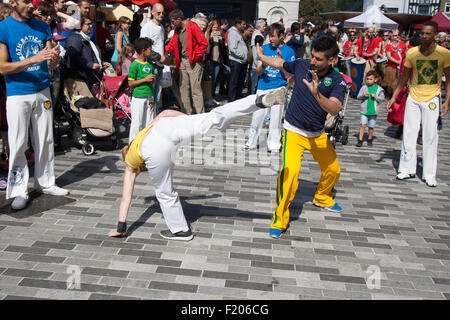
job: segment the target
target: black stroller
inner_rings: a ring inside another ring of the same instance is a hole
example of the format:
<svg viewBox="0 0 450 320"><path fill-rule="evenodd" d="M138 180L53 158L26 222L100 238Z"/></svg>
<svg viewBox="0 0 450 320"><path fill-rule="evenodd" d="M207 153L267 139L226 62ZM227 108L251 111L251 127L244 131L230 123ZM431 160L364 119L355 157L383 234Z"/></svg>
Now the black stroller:
<svg viewBox="0 0 450 320"><path fill-rule="evenodd" d="M93 96L87 85L83 80L68 78L60 82L64 87L56 97L55 101L54 118L54 136L55 146L61 145L61 137L66 134L76 145L81 146L83 154L88 156L94 154L96 146L100 145L104 146L108 142L113 149L117 149L118 141L115 132L115 117L114 112L98 99ZM79 97L84 97L77 101L92 102L89 108L85 105L84 107L74 100Z"/></svg>
<svg viewBox="0 0 450 320"><path fill-rule="evenodd" d="M335 116L327 115L327 119L325 123L325 131L334 148L337 141L342 143L344 145L348 144L349 130L349 126L343 124L343 122L346 110L349 97L350 89L352 85L352 81L350 77L344 75L344 79L346 80L346 86L347 84L345 96L342 108L340 112Z"/></svg>

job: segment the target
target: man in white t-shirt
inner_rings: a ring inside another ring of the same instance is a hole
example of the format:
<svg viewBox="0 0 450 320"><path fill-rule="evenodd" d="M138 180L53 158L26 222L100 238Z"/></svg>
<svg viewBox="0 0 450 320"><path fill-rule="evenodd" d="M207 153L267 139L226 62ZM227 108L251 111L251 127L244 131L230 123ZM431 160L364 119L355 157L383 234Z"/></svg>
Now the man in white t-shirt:
<svg viewBox="0 0 450 320"><path fill-rule="evenodd" d="M155 116L160 112L161 104L161 95L162 89L161 84L163 67L162 63L165 63L164 46L165 34L165 30L162 24L163 19L164 15L164 7L161 3L156 3L152 8L151 12L152 14L152 19L143 26L141 30L140 37L147 37L153 41L152 50L157 53L161 55L161 63L155 63L155 80L154 84L155 100Z"/></svg>

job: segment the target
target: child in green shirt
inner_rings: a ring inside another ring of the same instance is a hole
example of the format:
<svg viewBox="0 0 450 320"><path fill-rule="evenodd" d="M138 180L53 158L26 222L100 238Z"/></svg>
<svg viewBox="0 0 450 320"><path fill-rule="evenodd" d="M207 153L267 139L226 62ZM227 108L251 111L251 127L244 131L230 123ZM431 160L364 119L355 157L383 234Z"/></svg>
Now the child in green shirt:
<svg viewBox="0 0 450 320"><path fill-rule="evenodd" d="M130 65L128 77L128 83L133 89L131 104L131 121L129 137L129 142L131 142L139 132L150 124L154 118L154 91L153 84L155 80L154 69L153 63L147 61L151 54L153 41L148 38L140 38L135 41L135 46L136 52L140 55Z"/></svg>
<svg viewBox="0 0 450 320"><path fill-rule="evenodd" d="M373 134L376 123L377 113L377 104L385 100L384 91L381 86L377 85L377 80L378 76L376 71L370 70L366 75L366 83L360 90L358 94L357 99L362 101L361 104L360 114L361 112L360 121L360 125L358 141L356 145L358 147L362 146L364 134L366 126L369 126L368 133L368 138L367 142L368 146L372 146L373 140Z"/></svg>

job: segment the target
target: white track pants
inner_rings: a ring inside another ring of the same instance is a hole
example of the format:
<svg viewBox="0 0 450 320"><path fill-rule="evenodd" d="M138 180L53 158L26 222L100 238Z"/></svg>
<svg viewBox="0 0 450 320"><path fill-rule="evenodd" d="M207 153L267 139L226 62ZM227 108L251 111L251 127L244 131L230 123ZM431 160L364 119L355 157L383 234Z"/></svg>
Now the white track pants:
<svg viewBox="0 0 450 320"><path fill-rule="evenodd" d="M281 146L281 123L284 105L275 105L270 108L270 119L269 132L267 140L267 146L268 150L279 150ZM256 148L258 140L264 121L267 110L265 109L261 109L253 113L251 125L250 125L248 141L245 143L252 149ZM257 90L257 95L267 94L272 91L278 89L271 89L267 90Z"/></svg>
<svg viewBox="0 0 450 320"><path fill-rule="evenodd" d="M440 95L438 95L430 101L424 102L418 102L408 96L405 109L402 148L401 152L399 168L399 173L416 174L417 159L416 146L421 121L422 123L422 136L423 158L423 179L427 180L435 180L437 168L437 156L438 138L437 123L440 111Z"/></svg>
<svg viewBox="0 0 450 320"><path fill-rule="evenodd" d="M255 104L256 95L250 95L245 98L232 102L220 107L218 107L207 113L162 118L158 120L150 131L142 140L141 145L140 152L145 161L151 181L155 186L155 193L158 200L164 217L170 232L175 233L189 228L185 218L178 194L173 188L172 173L173 175L174 161L173 156L179 143L186 139L203 135L212 129L223 129L227 126L235 119L239 117L260 110Z"/></svg>
<svg viewBox="0 0 450 320"><path fill-rule="evenodd" d="M154 118L155 109L154 106L154 96L144 98L140 98L132 97L130 108L131 110L131 120L129 136L129 144L134 139L139 132L150 124Z"/></svg>
<svg viewBox="0 0 450 320"><path fill-rule="evenodd" d="M31 123L32 135L32 142L35 156L34 173L34 187L39 189L51 187L55 184L54 167L53 121L53 108L49 87L35 94L8 96L7 101L8 140L10 149L8 181L6 195L7 199L19 196L26 196L28 193L27 188L29 177L29 170L25 153L28 143L29 124Z"/></svg>

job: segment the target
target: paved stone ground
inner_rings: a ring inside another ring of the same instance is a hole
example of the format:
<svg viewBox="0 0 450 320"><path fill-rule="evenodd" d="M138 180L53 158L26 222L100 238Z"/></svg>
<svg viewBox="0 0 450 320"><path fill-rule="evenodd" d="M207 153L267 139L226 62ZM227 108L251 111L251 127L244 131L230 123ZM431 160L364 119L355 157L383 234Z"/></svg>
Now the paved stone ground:
<svg viewBox="0 0 450 320"><path fill-rule="evenodd" d="M406 182L394 181L401 142L393 137L396 129L387 124L385 108L381 108L373 147L355 148L356 134L359 126L358 103L350 99L344 123L350 125L350 143L336 147L342 171L336 190L336 199L345 210L340 214L327 212L311 206L311 201L321 173L309 153L305 155L300 176L300 187L291 206L292 217L289 232L279 240L269 239L268 230L274 206L279 155L267 156L263 136L260 151L245 155L239 148L243 145L251 116L243 118L231 125L226 137L213 133L198 143L181 146L174 181L195 235L194 241L186 243L165 240L159 237L159 231L166 227L154 195L154 189L145 173L138 178L128 222L131 234L125 239L110 239L105 234L116 227L124 165L119 159L119 151L101 150L87 158L78 148L68 147L56 156L57 183L69 189L73 200L56 197L35 196L26 212L11 213L1 192L0 239L0 299L221 299L450 299L450 225L448 193L450 178L449 115L445 120L439 143L438 188L428 188L422 180L419 160L418 178ZM223 150L214 144L218 141L226 141L232 156L227 159L231 164L222 164L217 160ZM81 289L67 290L67 283L76 278L80 271ZM375 284L376 269L381 278L379 288L369 289L366 283ZM43 212L35 208L49 208Z"/></svg>

